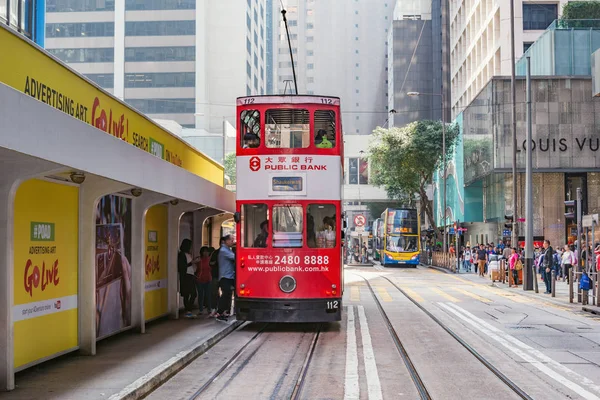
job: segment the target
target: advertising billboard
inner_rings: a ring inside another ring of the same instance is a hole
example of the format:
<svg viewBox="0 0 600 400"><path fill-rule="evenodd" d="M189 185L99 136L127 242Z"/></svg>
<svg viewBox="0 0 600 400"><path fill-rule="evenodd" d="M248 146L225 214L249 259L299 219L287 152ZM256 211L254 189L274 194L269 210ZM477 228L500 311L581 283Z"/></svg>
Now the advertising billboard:
<svg viewBox="0 0 600 400"><path fill-rule="evenodd" d="M99 200L96 215L96 245L95 260L96 282L96 329L97 339L101 339L131 326L131 238L132 230L131 199L114 195L107 195Z"/></svg>
<svg viewBox="0 0 600 400"><path fill-rule="evenodd" d="M16 192L14 211L14 301L13 310L14 332L14 366L18 370L78 347L78 191L77 187L40 180L30 180L21 184Z"/></svg>
<svg viewBox="0 0 600 400"><path fill-rule="evenodd" d="M41 49L8 29L0 27L0 48L11 57L0 57L0 82L26 94L56 109L155 156L187 170L222 187L224 175L223 167L210 159L185 142L86 80Z"/></svg>
<svg viewBox="0 0 600 400"><path fill-rule="evenodd" d="M150 320L165 315L168 311L167 280L167 248L168 210L166 206L162 205L157 205L150 208L146 213L145 234L145 287L144 302L145 320Z"/></svg>

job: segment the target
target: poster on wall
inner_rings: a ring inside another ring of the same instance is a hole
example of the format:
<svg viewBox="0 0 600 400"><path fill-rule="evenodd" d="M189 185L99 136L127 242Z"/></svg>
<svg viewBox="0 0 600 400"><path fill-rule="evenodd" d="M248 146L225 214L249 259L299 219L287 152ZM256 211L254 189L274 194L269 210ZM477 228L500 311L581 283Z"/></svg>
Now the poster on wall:
<svg viewBox="0 0 600 400"><path fill-rule="evenodd" d="M168 210L166 206L162 205L157 205L147 210L145 224L146 228L145 241L145 289L144 302L145 320L150 320L165 315L168 311L167 282L167 248Z"/></svg>
<svg viewBox="0 0 600 400"><path fill-rule="evenodd" d="M100 199L96 213L96 245L95 260L96 282L96 329L97 339L101 339L131 326L131 204L131 200L125 197L109 195Z"/></svg>
<svg viewBox="0 0 600 400"><path fill-rule="evenodd" d="M14 211L14 304L13 308L14 334L14 366L18 370L77 348L78 340L78 187L71 186L40 180L29 180L20 185L15 196Z"/></svg>

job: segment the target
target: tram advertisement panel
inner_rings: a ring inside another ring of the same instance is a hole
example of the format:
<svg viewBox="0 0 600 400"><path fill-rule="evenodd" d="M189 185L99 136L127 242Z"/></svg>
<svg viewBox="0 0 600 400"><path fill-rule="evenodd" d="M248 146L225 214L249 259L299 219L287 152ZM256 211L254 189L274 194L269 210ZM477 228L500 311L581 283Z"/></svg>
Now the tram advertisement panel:
<svg viewBox="0 0 600 400"><path fill-rule="evenodd" d="M145 253L144 263L145 271L145 283L144 306L146 320L154 319L167 313L168 309L167 286L167 208L163 205L156 205L148 210L146 214Z"/></svg>
<svg viewBox="0 0 600 400"><path fill-rule="evenodd" d="M13 310L14 332L14 367L20 369L78 347L78 314L77 305L78 283L78 191L77 187L37 180L29 180L20 185L15 196L14 217L14 303Z"/></svg>
<svg viewBox="0 0 600 400"><path fill-rule="evenodd" d="M97 338L100 339L131 326L131 220L131 199L113 195L108 195L100 199L96 215L96 250L95 254L96 286L96 305L97 311L96 324Z"/></svg>

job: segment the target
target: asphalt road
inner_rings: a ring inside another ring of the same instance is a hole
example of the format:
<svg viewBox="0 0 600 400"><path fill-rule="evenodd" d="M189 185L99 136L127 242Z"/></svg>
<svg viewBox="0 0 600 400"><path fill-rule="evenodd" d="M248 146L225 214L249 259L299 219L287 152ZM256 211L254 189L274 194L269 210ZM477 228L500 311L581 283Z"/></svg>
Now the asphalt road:
<svg viewBox="0 0 600 400"><path fill-rule="evenodd" d="M344 310L342 322L332 324L266 324L246 323L193 362L148 396L152 399L291 399L415 399L422 398L445 399L600 399L600 318L581 314L570 308L524 296L516 289L509 291L490 286L489 281L470 275L456 276L421 267L414 269L394 269L346 267L345 272Z"/></svg>

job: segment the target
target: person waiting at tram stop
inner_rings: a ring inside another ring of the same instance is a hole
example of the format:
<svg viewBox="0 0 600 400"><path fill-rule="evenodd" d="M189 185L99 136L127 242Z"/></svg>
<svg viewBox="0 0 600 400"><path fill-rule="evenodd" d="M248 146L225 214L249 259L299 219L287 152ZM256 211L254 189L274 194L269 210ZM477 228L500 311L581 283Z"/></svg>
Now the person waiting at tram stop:
<svg viewBox="0 0 600 400"><path fill-rule="evenodd" d="M195 263L199 261L201 257L192 258L191 248L192 250L192 242L188 239L184 239L180 246L180 250L178 254L178 271L180 283L180 292L183 299L186 313L185 318L193 318L192 310L196 297L195 273L196 269Z"/></svg>
<svg viewBox="0 0 600 400"><path fill-rule="evenodd" d="M266 248L267 246L268 232L268 220L264 220L260 225L260 230L261 230L257 237L255 239L253 245L253 247L258 248Z"/></svg>
<svg viewBox="0 0 600 400"><path fill-rule="evenodd" d="M221 291L217 313L217 320L227 322L231 307L233 290L235 286L235 255L232 250L233 244L233 239L231 235L226 235L221 240L222 245L219 250L218 258L219 272L219 284Z"/></svg>
<svg viewBox="0 0 600 400"><path fill-rule="evenodd" d="M322 129L319 129L315 138L315 143L316 147L321 148L332 148L333 146L332 142L328 139L326 130Z"/></svg>

